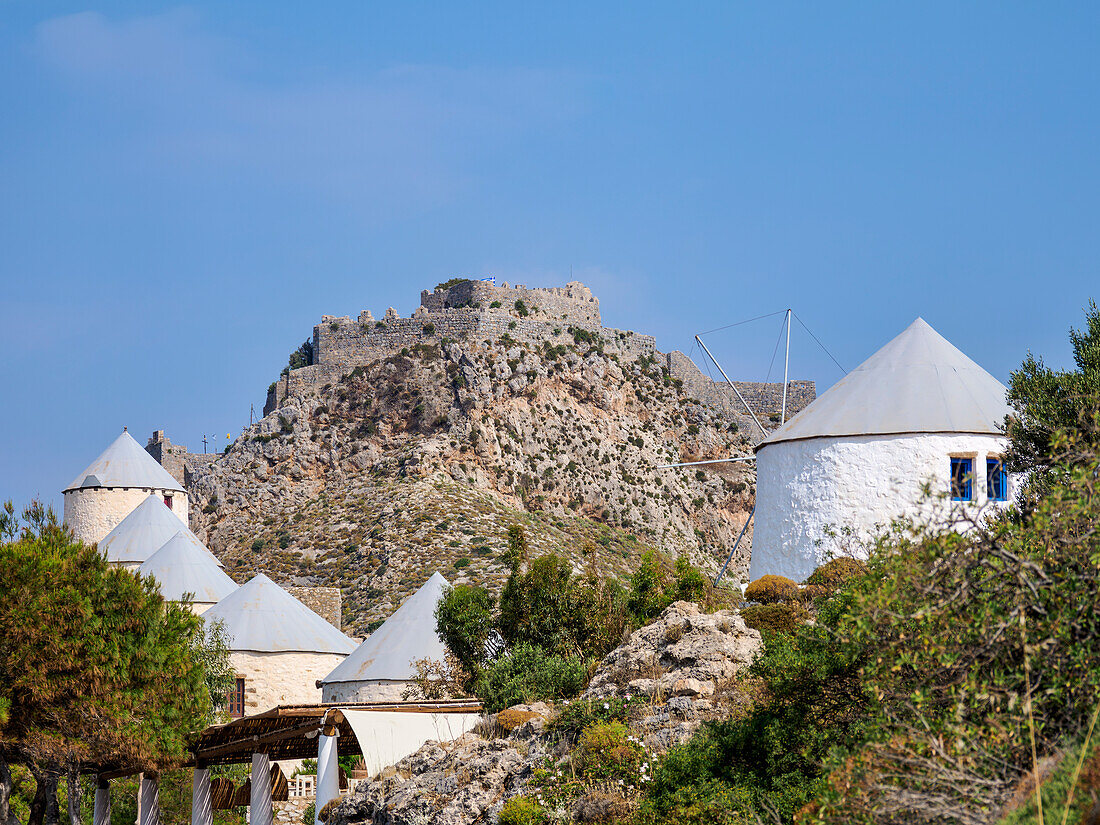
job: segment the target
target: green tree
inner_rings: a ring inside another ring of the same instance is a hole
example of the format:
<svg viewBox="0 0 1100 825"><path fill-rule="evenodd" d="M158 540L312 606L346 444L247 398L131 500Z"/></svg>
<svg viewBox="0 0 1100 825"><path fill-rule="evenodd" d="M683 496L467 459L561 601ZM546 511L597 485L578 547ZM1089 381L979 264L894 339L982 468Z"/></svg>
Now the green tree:
<svg viewBox="0 0 1100 825"><path fill-rule="evenodd" d="M179 762L187 753L186 734L205 726L212 708L203 664L196 652L201 636L201 621L185 606L164 602L153 580L110 566L95 547L76 543L50 510L36 502L26 509L18 537L0 545L0 701L6 709L0 731L0 781L6 777L9 762L28 766L37 784L28 821L37 825L57 806L56 789L59 777L75 778L82 770L100 768L159 770ZM0 788L0 809L5 805L11 785Z"/></svg>
<svg viewBox="0 0 1100 825"><path fill-rule="evenodd" d="M449 650L461 663L472 683L480 673L486 658L486 645L495 623L493 612L494 600L491 594L482 588L470 585L458 585L449 589L436 605L435 615L437 632Z"/></svg>
<svg viewBox="0 0 1100 825"><path fill-rule="evenodd" d="M1100 310L1092 300L1086 310L1086 324L1083 330L1071 329L1069 335L1076 366L1074 371L1055 371L1046 366L1041 358L1029 352L1020 368L1012 373L1007 397L1015 412L1006 420L1006 431L1011 443L1005 463L1011 471L1041 471L1049 466L1053 456L1053 437L1055 433L1089 432L1088 422L1082 419L1086 412L1100 408Z"/></svg>

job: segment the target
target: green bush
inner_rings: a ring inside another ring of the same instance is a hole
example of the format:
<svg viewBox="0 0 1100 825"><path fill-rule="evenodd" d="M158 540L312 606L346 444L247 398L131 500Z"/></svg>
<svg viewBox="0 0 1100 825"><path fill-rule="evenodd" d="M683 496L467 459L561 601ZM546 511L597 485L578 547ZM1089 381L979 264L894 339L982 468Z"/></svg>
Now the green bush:
<svg viewBox="0 0 1100 825"><path fill-rule="evenodd" d="M614 781L621 780L625 783L632 783L637 780L639 767L644 760L644 750L635 742L628 740L627 728L619 721L592 724L583 730L573 754L573 763L583 776L590 780Z"/></svg>
<svg viewBox="0 0 1100 825"><path fill-rule="evenodd" d="M535 646L520 644L507 655L489 664L477 681L474 692L482 701L488 712L497 712L513 705L541 701L557 701L575 696L582 690L587 680L588 672L585 663L579 659L550 654Z"/></svg>
<svg viewBox="0 0 1100 825"><path fill-rule="evenodd" d="M730 606L737 600L732 592L717 588L682 555L673 562L657 551L647 549L630 580L630 590L627 596L627 610L634 626L642 626L656 617L673 602L680 600L694 602L709 610Z"/></svg>
<svg viewBox="0 0 1100 825"><path fill-rule="evenodd" d="M808 619L808 612L800 604L753 604L741 609L741 615L747 626L765 632L791 633Z"/></svg>
<svg viewBox="0 0 1100 825"><path fill-rule="evenodd" d="M748 585L744 593L746 600L763 604L783 603L797 601L800 597L800 592L798 586L793 580L779 575L767 574L759 578Z"/></svg>
<svg viewBox="0 0 1100 825"><path fill-rule="evenodd" d="M498 825L543 825L548 819L545 811L538 803L531 799L521 796L510 799L503 805L498 817Z"/></svg>
<svg viewBox="0 0 1100 825"><path fill-rule="evenodd" d="M555 730L577 734L591 725L616 721L624 724L628 721L631 709L637 706L646 706L649 701L647 697L640 695L627 700L619 697L577 700L563 704L550 726Z"/></svg>
<svg viewBox="0 0 1100 825"><path fill-rule="evenodd" d="M625 594L618 583L592 575L576 576L571 561L555 554L548 554L531 561L525 572L516 564L501 593L498 627L506 643L534 645L562 656L600 658L619 644L626 628ZM509 550L510 558L515 558L515 551Z"/></svg>

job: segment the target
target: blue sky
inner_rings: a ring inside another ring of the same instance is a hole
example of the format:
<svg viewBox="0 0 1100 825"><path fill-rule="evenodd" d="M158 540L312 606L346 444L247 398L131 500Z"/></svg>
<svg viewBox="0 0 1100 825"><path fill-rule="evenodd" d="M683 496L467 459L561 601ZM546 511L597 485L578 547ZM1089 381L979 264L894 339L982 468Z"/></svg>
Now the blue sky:
<svg viewBox="0 0 1100 825"><path fill-rule="evenodd" d="M1100 220L1100 9L1095 4L375 3L68 4L33 0L0 0L0 339L5 363L0 421L0 498L51 500L126 424L142 442L155 427L196 450L204 433L237 434L292 350L324 314L414 310L421 290L453 276L485 276L537 286L585 280L600 296L606 324L656 334L660 349L690 349L693 333L791 306L846 368L854 366L918 315L1004 381L1029 349L1068 366L1067 330L1100 286L1096 273ZM730 374L763 380L780 330L777 317L708 337ZM796 324L791 373L830 386L841 373Z"/></svg>

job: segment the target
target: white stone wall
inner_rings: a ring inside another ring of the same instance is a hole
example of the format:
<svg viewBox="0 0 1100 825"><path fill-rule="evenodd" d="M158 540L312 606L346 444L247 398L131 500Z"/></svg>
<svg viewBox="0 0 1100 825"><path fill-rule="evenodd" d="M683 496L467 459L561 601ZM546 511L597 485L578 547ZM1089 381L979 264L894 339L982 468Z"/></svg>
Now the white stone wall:
<svg viewBox="0 0 1100 825"><path fill-rule="evenodd" d="M290 652L286 653L230 652L230 663L237 676L245 678L245 712L248 716L280 705L315 704L321 701L321 691L315 683L326 676L345 658L344 654Z"/></svg>
<svg viewBox="0 0 1100 825"><path fill-rule="evenodd" d="M188 498L186 493L176 490L153 490L145 488L80 488L64 493L64 523L72 529L77 540L90 544L97 543L153 492L159 497L172 496L172 510L184 523L188 524Z"/></svg>
<svg viewBox="0 0 1100 825"><path fill-rule="evenodd" d="M757 491L750 580L771 572L802 582L821 562L857 543L829 538L828 527L840 534L848 527L860 541L870 538L900 516L911 516L946 524L953 510L963 506L974 511L986 506L1004 506L986 499L986 456L1001 456L1007 444L1003 438L989 435L917 434L883 436L834 437L775 443L764 447L757 455ZM950 457L965 456L974 458L973 503L965 505L950 501ZM925 501L921 484L929 482L934 499ZM1015 497L1018 479L1009 477L1009 499Z"/></svg>
<svg viewBox="0 0 1100 825"><path fill-rule="evenodd" d="M366 680L354 682L344 682L325 684L322 689L323 702L350 702L403 701L403 692L412 686L413 682L402 680Z"/></svg>

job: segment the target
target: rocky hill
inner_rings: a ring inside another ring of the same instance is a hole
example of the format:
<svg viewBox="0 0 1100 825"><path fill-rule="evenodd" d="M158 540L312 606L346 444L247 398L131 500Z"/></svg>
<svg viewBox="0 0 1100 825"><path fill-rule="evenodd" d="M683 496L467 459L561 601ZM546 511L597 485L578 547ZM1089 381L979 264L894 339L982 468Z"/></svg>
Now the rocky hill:
<svg viewBox="0 0 1100 825"><path fill-rule="evenodd" d="M286 372L269 395L269 412L214 461L183 460L194 524L231 571L243 575L262 570L288 583L341 586L346 624L351 632L364 633L437 569L452 581L499 585L505 572L499 557L509 525L524 524L535 553L553 550L625 577L647 546L674 555L684 553L712 571L729 552L754 502L754 473L751 464L724 464L661 471L662 463L750 454L753 423L728 404L702 401L670 367L671 357L657 353L647 337L601 328L593 299L585 299L587 316L559 329L557 316L538 322L535 300L499 309L495 337L486 337L484 312L478 306L440 307L432 317L418 311L415 338L361 317L357 333L345 329L347 320L324 320L315 330L310 363ZM346 354L326 360L325 338L357 334L371 342L353 364ZM453 314L477 321L461 341L444 334ZM734 581L746 570L750 535L730 566ZM378 346L378 335L389 335L389 349Z"/></svg>

